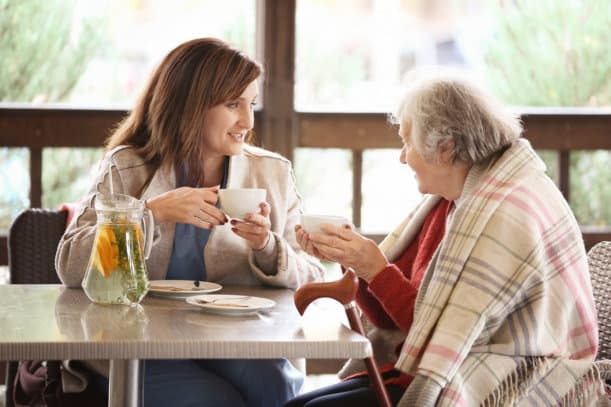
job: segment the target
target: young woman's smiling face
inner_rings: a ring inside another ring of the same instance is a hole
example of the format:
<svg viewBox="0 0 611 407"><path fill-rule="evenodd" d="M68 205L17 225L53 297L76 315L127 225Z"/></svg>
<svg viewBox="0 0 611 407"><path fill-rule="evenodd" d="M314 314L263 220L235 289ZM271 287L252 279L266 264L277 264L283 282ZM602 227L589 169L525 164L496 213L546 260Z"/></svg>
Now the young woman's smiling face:
<svg viewBox="0 0 611 407"><path fill-rule="evenodd" d="M208 110L205 117L205 122L203 130L205 151L207 156L227 156L241 154L246 135L254 127L254 107L258 94L257 81L255 80L249 84L238 98L226 102L213 107Z"/></svg>

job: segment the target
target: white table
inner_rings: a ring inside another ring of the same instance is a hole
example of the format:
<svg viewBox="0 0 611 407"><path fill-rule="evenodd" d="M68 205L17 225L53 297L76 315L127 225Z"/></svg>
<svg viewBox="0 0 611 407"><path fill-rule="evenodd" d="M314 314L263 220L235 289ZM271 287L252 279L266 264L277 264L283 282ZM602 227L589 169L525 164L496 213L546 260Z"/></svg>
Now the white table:
<svg viewBox="0 0 611 407"><path fill-rule="evenodd" d="M241 294L270 298L277 302L277 306L268 311L252 315L235 317L208 314L182 301L146 297L140 307L116 306L104 306L91 303L81 289L70 289L55 285L0 285L0 360L16 360L39 359L55 360L76 359L86 360L99 359L110 360L110 383L109 406L141 405L142 378L141 359L238 358L315 358L319 359L362 358L372 355L370 343L366 338L352 331L336 317L327 318L328 310L323 311L314 303L302 318L293 306L293 291L285 289L240 286L226 287L218 293Z"/></svg>

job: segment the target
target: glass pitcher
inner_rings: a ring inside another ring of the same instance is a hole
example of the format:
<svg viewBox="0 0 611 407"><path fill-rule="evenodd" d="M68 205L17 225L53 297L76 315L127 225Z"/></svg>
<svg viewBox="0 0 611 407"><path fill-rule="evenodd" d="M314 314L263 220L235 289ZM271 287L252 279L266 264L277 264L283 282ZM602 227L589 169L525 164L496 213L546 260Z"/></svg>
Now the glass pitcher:
<svg viewBox="0 0 611 407"><path fill-rule="evenodd" d="M154 223L152 212L144 206L144 202L130 196L121 194L105 194L97 193L95 201L95 208L97 217L96 232L90 257L82 286L89 299L95 303L108 304L138 304L148 292L149 284L145 261L149 256L152 244Z"/></svg>

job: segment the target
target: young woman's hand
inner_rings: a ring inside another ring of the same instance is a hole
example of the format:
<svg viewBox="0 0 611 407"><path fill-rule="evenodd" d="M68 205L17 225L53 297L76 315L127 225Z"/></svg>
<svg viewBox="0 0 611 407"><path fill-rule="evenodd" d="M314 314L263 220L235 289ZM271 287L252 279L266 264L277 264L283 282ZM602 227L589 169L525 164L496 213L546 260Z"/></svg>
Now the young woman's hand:
<svg viewBox="0 0 611 407"><path fill-rule="evenodd" d="M215 206L218 200L218 192L219 186L207 188L201 188L181 187L164 193L153 198L147 199L146 205L153 213L156 220L160 222L171 222L189 224L205 229L209 229L217 225L221 225L226 223L227 219L225 215L220 209Z"/></svg>
<svg viewBox="0 0 611 407"><path fill-rule="evenodd" d="M242 220L234 219L231 220L232 230L235 234L245 239L253 250L263 250L271 237L271 222L269 217L270 211L270 205L266 202L262 202L260 205L260 210L258 214L253 213L249 214Z"/></svg>
<svg viewBox="0 0 611 407"><path fill-rule="evenodd" d="M345 267L354 269L357 275L367 281L371 280L376 274L389 264L385 256L375 242L362 236L353 230L349 226L343 227L338 227L331 225L322 225L321 228L322 233L314 233L308 234L308 245L310 244L315 253L319 254L320 259L338 262Z"/></svg>

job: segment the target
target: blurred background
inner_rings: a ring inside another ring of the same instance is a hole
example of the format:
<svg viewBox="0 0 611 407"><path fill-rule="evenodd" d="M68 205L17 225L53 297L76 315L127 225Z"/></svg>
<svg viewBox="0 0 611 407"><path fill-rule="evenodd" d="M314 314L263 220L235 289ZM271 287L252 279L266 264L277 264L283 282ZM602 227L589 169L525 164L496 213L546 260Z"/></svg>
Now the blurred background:
<svg viewBox="0 0 611 407"><path fill-rule="evenodd" d="M388 113L394 107L404 72L412 67L437 64L463 67L518 111L569 107L576 111L611 112L611 1L602 0L296 0L294 10L294 79L291 98L294 112L345 113L360 115ZM267 64L261 41L265 28L260 19L262 1L250 0L0 0L0 108L31 107L109 110L127 110L133 104L150 72L167 52L181 42L195 37L212 36L227 40ZM387 142L376 148L375 139L368 144L374 148L361 148L356 156L351 149L303 146L298 141L290 151L305 211L346 216L355 220L360 229L369 234L385 234L421 199L409 169L398 162L400 144L397 138L395 149ZM570 151L570 203L581 225L604 228L611 225L611 156L609 150ZM84 195L103 148L64 147L43 147L40 205L55 209L63 202L73 202ZM0 229L5 231L19 211L30 206L30 149L2 144L3 134L0 130ZM553 179L558 180L558 153L539 149ZM358 178L354 177L355 156L361 170ZM266 39L269 46L284 39ZM266 98L257 109L266 111ZM400 178L402 187L391 187ZM355 195L359 213L355 215Z"/></svg>

